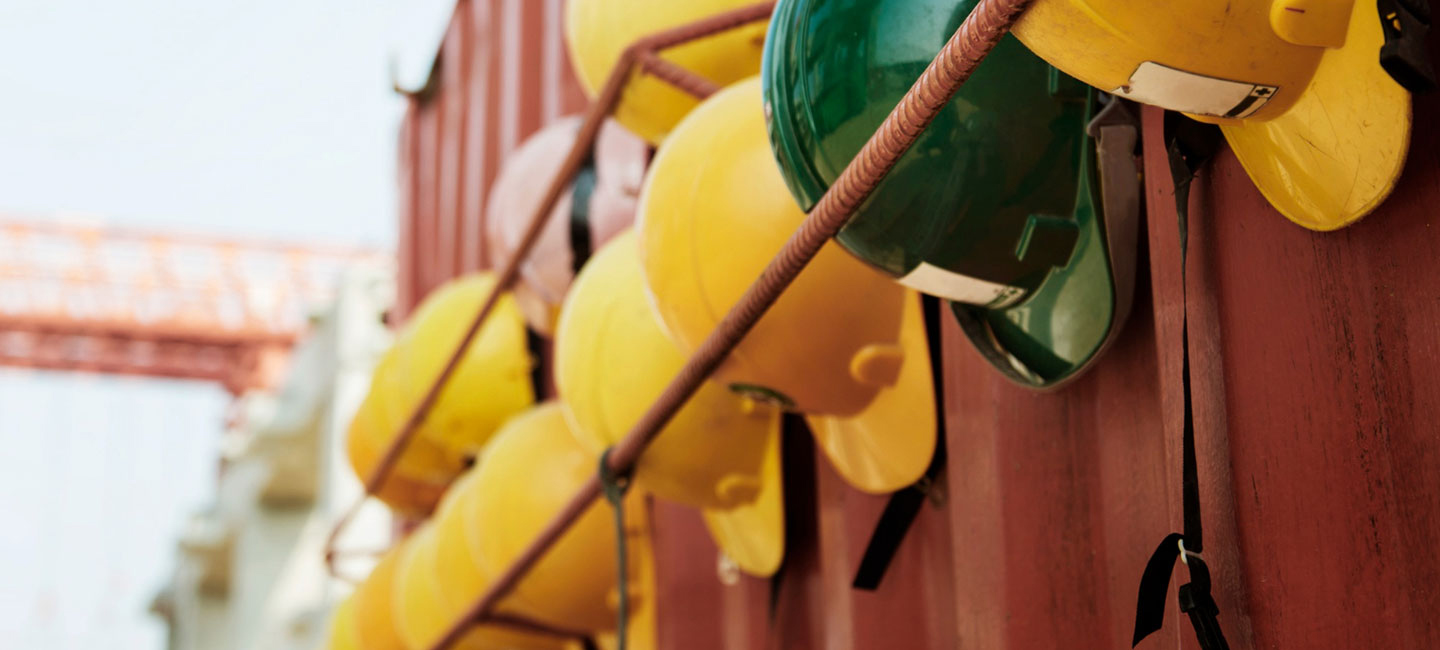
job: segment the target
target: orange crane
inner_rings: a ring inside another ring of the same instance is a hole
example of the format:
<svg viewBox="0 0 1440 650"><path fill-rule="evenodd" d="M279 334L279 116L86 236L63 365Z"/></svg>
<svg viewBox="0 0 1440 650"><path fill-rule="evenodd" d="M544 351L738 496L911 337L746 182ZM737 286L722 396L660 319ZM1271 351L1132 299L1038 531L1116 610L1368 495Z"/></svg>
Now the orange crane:
<svg viewBox="0 0 1440 650"><path fill-rule="evenodd" d="M216 381L236 396L249 389L270 387L278 380L291 346L307 327L310 308L331 299L342 269L357 262L382 262L387 258L378 251L334 246L300 245L115 227L92 223L0 218L0 365L48 369Z"/></svg>

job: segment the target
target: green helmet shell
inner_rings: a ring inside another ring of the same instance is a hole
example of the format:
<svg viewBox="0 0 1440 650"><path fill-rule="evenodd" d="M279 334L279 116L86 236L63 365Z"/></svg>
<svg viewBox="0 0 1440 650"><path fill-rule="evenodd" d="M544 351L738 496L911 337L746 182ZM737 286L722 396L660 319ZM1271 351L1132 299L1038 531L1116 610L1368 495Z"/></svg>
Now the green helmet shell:
<svg viewBox="0 0 1440 650"><path fill-rule="evenodd" d="M1009 377L1030 386L1051 387L1073 377L1096 356L1118 327L1120 307L1128 307L1129 283L1117 288L1113 274L1095 158L1095 141L1086 132L1097 105L1092 90L1047 65L1011 36L1005 37L836 237L846 250L917 290L954 301L956 315L981 352ZM780 0L773 15L762 66L765 105L773 150L791 191L804 209L812 208L974 7L976 0Z"/></svg>

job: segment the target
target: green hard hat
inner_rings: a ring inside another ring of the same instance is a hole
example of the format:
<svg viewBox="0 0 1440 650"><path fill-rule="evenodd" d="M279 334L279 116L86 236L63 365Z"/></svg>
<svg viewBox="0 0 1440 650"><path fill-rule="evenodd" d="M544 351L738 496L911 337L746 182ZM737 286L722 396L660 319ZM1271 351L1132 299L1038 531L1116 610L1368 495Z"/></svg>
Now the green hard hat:
<svg viewBox="0 0 1440 650"><path fill-rule="evenodd" d="M1096 357L1122 324L1132 293L1140 175L1134 155L1138 128L1126 106L1051 68L1010 35L1004 38L836 237L846 250L916 290L951 300L955 316L982 354L1007 376L1030 387L1054 387L1074 377ZM975 6L975 0L779 0L772 19L762 67L766 111L773 150L792 193L805 210L812 208Z"/></svg>

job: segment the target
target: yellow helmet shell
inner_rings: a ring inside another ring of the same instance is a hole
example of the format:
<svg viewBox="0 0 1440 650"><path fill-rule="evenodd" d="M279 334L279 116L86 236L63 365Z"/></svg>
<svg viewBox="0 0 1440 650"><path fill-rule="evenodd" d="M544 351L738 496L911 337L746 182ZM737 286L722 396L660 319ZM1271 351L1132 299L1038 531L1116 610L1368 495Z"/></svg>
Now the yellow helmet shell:
<svg viewBox="0 0 1440 650"><path fill-rule="evenodd" d="M431 647L446 631L450 623L441 605L434 548L434 526L427 523L417 530L406 542L399 558L394 581L394 600L396 627L407 648L418 650Z"/></svg>
<svg viewBox="0 0 1440 650"><path fill-rule="evenodd" d="M818 440L838 470L851 484L870 492L894 491L921 477L935 446L934 401L925 336L915 294L868 267L832 242L826 244L716 371L713 379L738 391L774 400L808 415L833 417ZM759 80L753 77L720 91L687 116L657 153L641 197L639 217L645 280L667 331L688 352L696 350L806 217L789 194L771 151L766 133ZM862 453L884 447L891 459L883 462ZM888 393L882 408L875 408L882 393Z"/></svg>
<svg viewBox="0 0 1440 650"><path fill-rule="evenodd" d="M329 650L360 650L356 628L354 596L343 599L336 607L331 618L328 640L325 647Z"/></svg>
<svg viewBox="0 0 1440 650"><path fill-rule="evenodd" d="M398 514L411 517L421 517L432 511L445 489L449 472L442 453L424 441L413 441L411 445L374 496L378 498ZM383 396L373 392L362 401L353 417L347 435L347 453L352 469L361 481L367 480L374 471L396 432L387 413L382 408Z"/></svg>
<svg viewBox="0 0 1440 650"><path fill-rule="evenodd" d="M1220 125L1235 154L1264 197L1284 216L1307 229L1325 231L1347 226L1370 212L1388 197L1399 178L1407 156L1413 119L1410 94L1381 67L1378 54L1384 39L1374 3L1356 2L1343 48L1327 50L1307 90L1286 114L1269 121Z"/></svg>
<svg viewBox="0 0 1440 650"><path fill-rule="evenodd" d="M752 500L724 509L707 509L702 511L702 516L710 534L723 554L741 570L754 576L765 577L774 576L784 558L785 546L785 519L779 437L777 432L764 448L760 466L757 472L759 489Z"/></svg>
<svg viewBox="0 0 1440 650"><path fill-rule="evenodd" d="M470 601L457 605L446 599L441 582L459 571L475 577L475 572L462 565L440 564L441 560L452 559L442 556L442 550L450 546L444 543L446 534L456 532L453 526L447 529L437 524L428 524L413 534L401 556L397 569L395 605L401 633L409 650L429 650L466 611L488 586L488 580L472 582L465 586L470 596ZM521 632L501 626L481 625L472 627L452 647L458 650L478 650L503 647L518 650L558 650L565 647L564 639Z"/></svg>
<svg viewBox="0 0 1440 650"><path fill-rule="evenodd" d="M493 577L481 571L474 557L465 525L465 511L471 506L475 492L468 487L476 475L472 471L461 476L446 494L436 511L434 519L436 530L436 553L437 563L446 568L436 576L443 604L447 612L457 615L466 610L486 589Z"/></svg>
<svg viewBox="0 0 1440 650"><path fill-rule="evenodd" d="M532 362L527 348L524 320L512 296L503 294L469 346L421 426L416 436L430 441L445 454L454 479L485 442L507 419L534 404L535 396L530 377ZM419 306L397 337L398 356L393 371L396 380L391 388L395 405L404 407L391 409L391 419L396 431L427 392L463 338L464 333L497 282L493 272L469 274L436 288Z"/></svg>
<svg viewBox="0 0 1440 650"><path fill-rule="evenodd" d="M465 512L473 500L474 491L465 486L474 479L474 472L468 472L457 481L441 504L435 515L434 554L437 568L436 579L440 594L439 607L447 620L453 621L463 616L489 587L494 577L482 572L475 558L465 522ZM456 644L457 648L488 648L503 647L518 650L558 650L567 647L565 640L557 637L523 632L501 626L476 626Z"/></svg>
<svg viewBox="0 0 1440 650"><path fill-rule="evenodd" d="M694 351L782 246L806 216L792 199L771 154L764 125L759 80L753 77L715 94L686 119L657 154L641 198L642 254L646 280L668 332L687 350ZM890 378L881 366L896 354L906 290L829 242L721 366L714 378L733 387L758 388L757 394L772 393L801 412L852 416L864 410Z"/></svg>
<svg viewBox="0 0 1440 650"><path fill-rule="evenodd" d="M1286 112L1304 92L1327 47L1342 46L1352 0L1276 0L1272 2L1220 2L1197 0L1160 4L1138 0L1036 0L1012 30L1035 53L1068 74L1106 92L1214 121L1242 119L1268 120Z"/></svg>
<svg viewBox="0 0 1440 650"><path fill-rule="evenodd" d="M582 84L593 98L597 94L625 49L639 39L661 31L694 22L721 13L755 4L750 0L569 0L565 20L565 32L574 67ZM726 84L758 73L767 24L763 21L758 21L728 31L665 50L660 56L717 83ZM659 79L636 72L623 93L614 115L621 124L652 143L659 144L667 134L698 102L695 98Z"/></svg>
<svg viewBox="0 0 1440 650"><path fill-rule="evenodd" d="M476 477L466 485L466 509L468 536L476 545L473 554L483 575L499 575L509 566L598 469L598 455L586 451L572 435L559 405L552 402L538 406L510 421L492 440L474 470ZM617 614L612 604L617 583L615 530L608 504L598 500L573 524L502 603L506 610L558 627L588 631L614 629ZM643 516L643 507L638 503L626 511L628 525Z"/></svg>
<svg viewBox="0 0 1440 650"><path fill-rule="evenodd" d="M556 381L570 425L582 442L595 454L618 442L641 417L685 362L685 357L664 334L646 298L635 234L628 231L603 249L586 265L565 305L556 342ZM758 489L759 469L766 445L778 425L779 412L762 405L748 404L719 385L706 384L686 403L640 458L635 475L636 482L657 496L700 508L725 508L752 501Z"/></svg>
<svg viewBox="0 0 1440 650"><path fill-rule="evenodd" d="M684 364L685 357L663 331L646 297L635 232L627 230L595 255L580 274L562 312L556 340L556 380L568 422L580 441L595 455L618 442L642 416ZM706 383L691 397L639 459L634 476L637 485L659 497L715 512L711 518L726 518L721 512L749 506L753 509L766 491L775 493L774 506L749 520L750 530L726 529L716 536L722 547L747 572L767 576L776 570L783 555L783 514L779 502L779 464L766 462L777 454L780 412L770 406L742 398L713 383Z"/></svg>
<svg viewBox="0 0 1440 650"><path fill-rule="evenodd" d="M359 650L407 650L398 630L395 611L396 571L405 545L403 543L388 550L355 592L355 618L359 640Z"/></svg>
<svg viewBox="0 0 1440 650"><path fill-rule="evenodd" d="M1134 0L1036 0L1012 31L1038 55L1062 70L1104 91L1220 124L1247 173L1268 201L1287 218L1311 230L1333 230L1360 219L1386 199L1397 181L1408 151L1412 118L1410 96L1380 65L1381 26L1375 3L1358 0L1275 0L1267 2L1215 2L1197 0L1157 3Z"/></svg>

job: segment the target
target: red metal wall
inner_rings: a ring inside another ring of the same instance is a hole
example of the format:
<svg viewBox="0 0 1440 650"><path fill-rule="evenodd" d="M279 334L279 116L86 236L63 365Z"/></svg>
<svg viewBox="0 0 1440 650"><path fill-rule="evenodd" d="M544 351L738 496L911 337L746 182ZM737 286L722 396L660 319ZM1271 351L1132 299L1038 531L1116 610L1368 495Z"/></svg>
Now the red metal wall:
<svg viewBox="0 0 1440 650"><path fill-rule="evenodd" d="M482 243L485 197L504 157L529 135L559 117L583 111L586 100L573 75L560 29L563 0L461 0L456 7L438 56L430 93L411 97L399 137L399 302L401 317L435 285L462 272L491 267Z"/></svg>
<svg viewBox="0 0 1440 650"><path fill-rule="evenodd" d="M1228 151L1203 173L1193 195L1188 306L1209 559L1232 648L1440 648L1440 448L1440 282L1433 280L1440 255L1440 95L1419 97L1410 160L1395 195L1368 219L1339 233L1317 234L1295 227L1267 206ZM790 551L777 583L747 578L727 587L717 578L715 552L696 513L655 503L662 648L1123 648L1129 646L1138 578L1149 553L1164 534L1179 529L1180 315L1182 307L1173 198L1158 136L1159 112L1147 110L1148 266L1143 263L1135 310L1121 340L1089 376L1059 392L1041 395L1015 387L990 370L952 325L945 335L946 417L950 455L944 503L925 508L877 593L850 590L851 575L886 499L858 493L839 480L800 432L786 436ZM480 239L485 194L505 153L544 123L584 107L559 38L561 0L461 0L443 47L435 93L412 99L400 140L402 311L437 283L464 270L487 267ZM1195 647L1171 594L1165 630L1141 647Z"/></svg>

